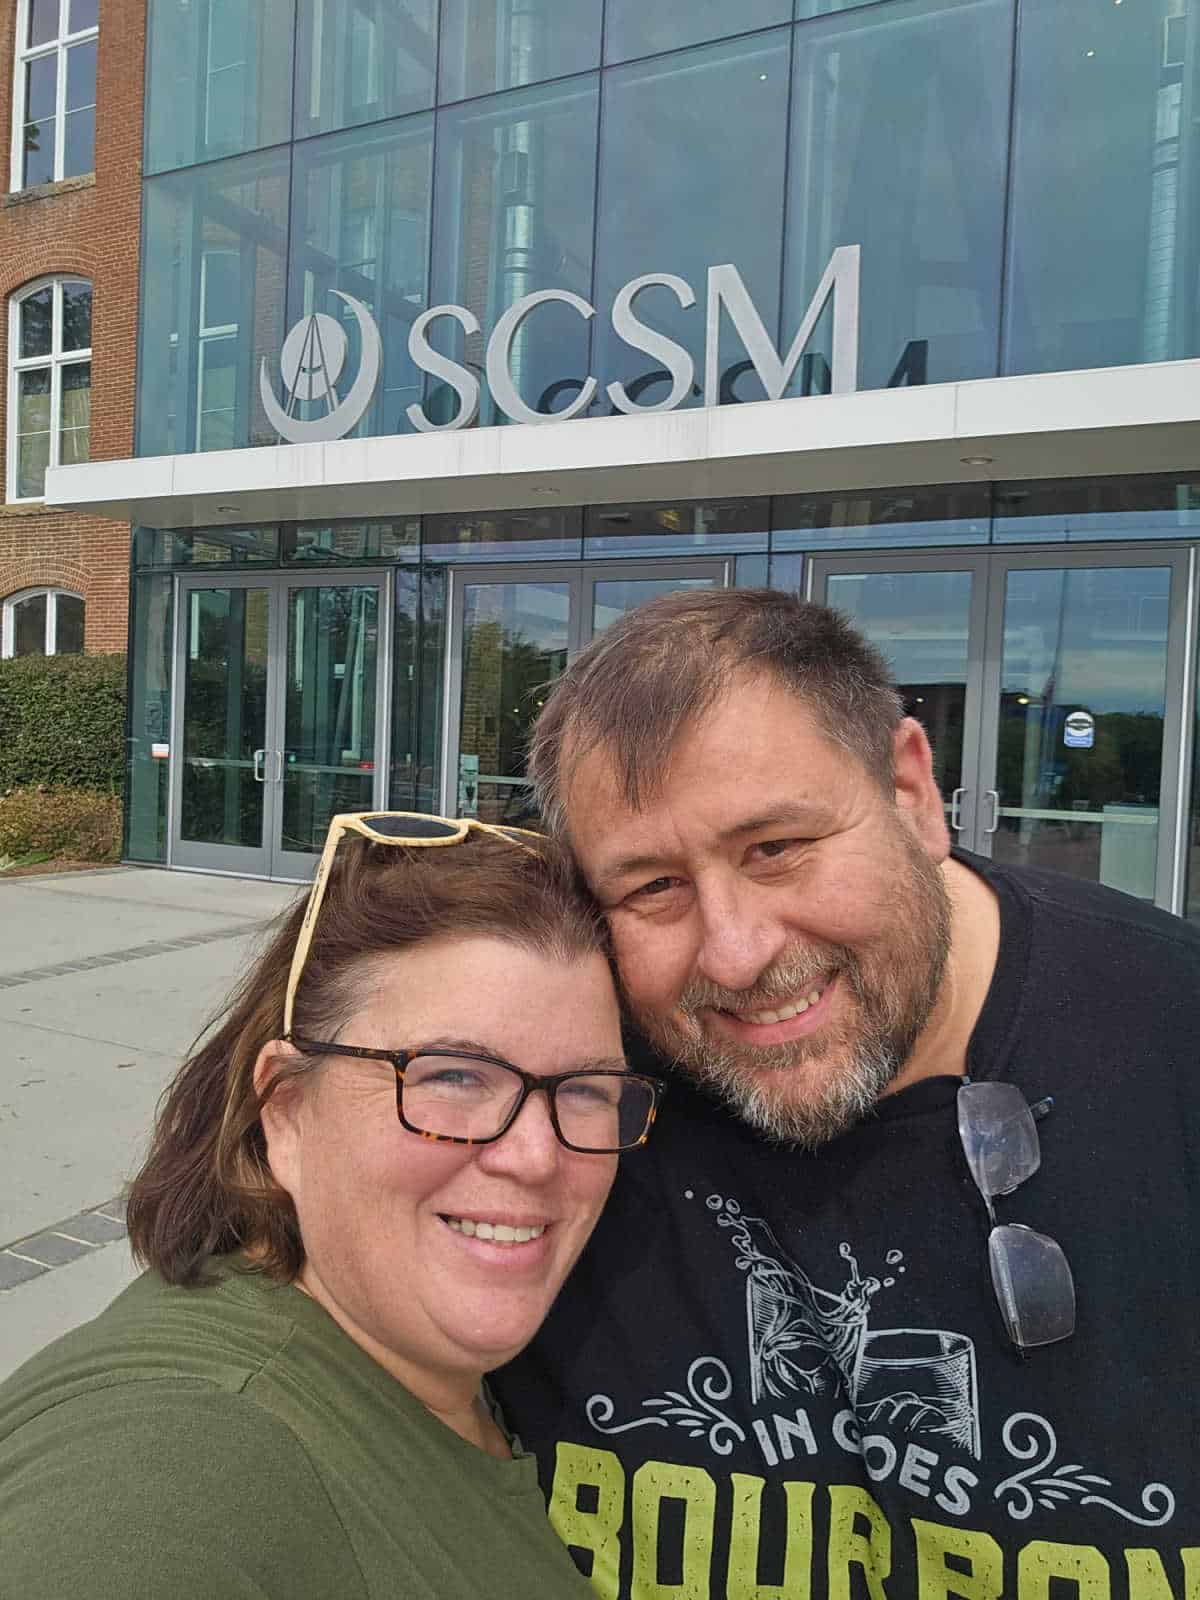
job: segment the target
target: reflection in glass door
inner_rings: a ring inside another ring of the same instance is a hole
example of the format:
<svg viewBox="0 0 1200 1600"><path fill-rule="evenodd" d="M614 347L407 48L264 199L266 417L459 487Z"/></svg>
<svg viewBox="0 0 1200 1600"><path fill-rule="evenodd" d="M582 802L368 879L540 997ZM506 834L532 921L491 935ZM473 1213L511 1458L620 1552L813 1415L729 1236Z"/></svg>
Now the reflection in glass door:
<svg viewBox="0 0 1200 1600"><path fill-rule="evenodd" d="M998 860L1048 868L1101 883L1174 909L1178 901L1175 828L1180 777L1181 698L1166 687L1182 684L1187 555L1144 548L1134 553L973 555L951 562L941 556L813 559L812 597L845 609L890 661L904 695L906 711L924 723L933 743L935 768L957 843Z"/></svg>
<svg viewBox="0 0 1200 1600"><path fill-rule="evenodd" d="M445 773L441 806L446 813L519 826L537 822L524 765L528 737L550 687L581 647L627 612L661 594L694 587L724 586L729 580L729 563L723 559L669 564L660 562L543 565L518 575L510 567L455 572L451 606Z"/></svg>
<svg viewBox="0 0 1200 1600"><path fill-rule="evenodd" d="M172 865L301 880L311 875L331 816L341 810L366 810L383 804L385 763L380 743L384 723L386 651L379 636L386 622L385 580L372 577L353 583L334 583L316 575L181 580L172 773Z"/></svg>
<svg viewBox="0 0 1200 1600"><path fill-rule="evenodd" d="M1173 647L1182 648L1182 627L1172 628L1172 609L1184 604L1185 556L1140 553L1120 562L1023 556L995 560L990 637L995 638L982 740L981 781L989 813L983 823L992 856L999 860L1044 867L1102 883L1149 901L1173 905L1173 831L1164 823L1164 797L1177 795L1180 706L1166 687L1183 681L1181 664L1170 661Z"/></svg>
<svg viewBox="0 0 1200 1600"><path fill-rule="evenodd" d="M173 861L178 864L257 874L267 872L266 842L273 793L266 781L270 615L271 590L266 586L230 583L184 589L180 609L180 669L176 675L183 691L175 741L176 833Z"/></svg>

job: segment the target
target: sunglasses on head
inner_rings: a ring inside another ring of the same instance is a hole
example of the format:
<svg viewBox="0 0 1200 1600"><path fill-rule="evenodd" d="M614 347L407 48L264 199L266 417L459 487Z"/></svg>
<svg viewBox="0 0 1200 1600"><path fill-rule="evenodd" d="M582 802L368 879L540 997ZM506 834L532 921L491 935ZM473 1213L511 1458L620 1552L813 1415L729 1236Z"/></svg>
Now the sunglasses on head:
<svg viewBox="0 0 1200 1600"><path fill-rule="evenodd" d="M282 1037L291 1034L295 996L311 945L314 927L326 890L330 871L339 843L351 833L376 844L415 848L435 848L462 844L474 831L494 836L526 849L536 850L543 836L530 830L483 823L471 818L450 819L422 813L400 812L337 813L331 820L325 844L316 870L290 969L284 1005Z"/></svg>

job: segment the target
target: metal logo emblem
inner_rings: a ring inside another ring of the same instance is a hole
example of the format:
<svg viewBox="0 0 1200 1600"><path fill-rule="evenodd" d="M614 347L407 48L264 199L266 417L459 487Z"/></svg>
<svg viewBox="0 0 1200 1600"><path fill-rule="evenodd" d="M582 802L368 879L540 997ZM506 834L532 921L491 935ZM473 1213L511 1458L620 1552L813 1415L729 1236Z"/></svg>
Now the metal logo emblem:
<svg viewBox="0 0 1200 1600"><path fill-rule="evenodd" d="M338 290L331 291L351 309L360 330L361 356L358 374L344 397L339 398L336 385L345 363L348 342L341 323L325 313L313 313L301 319L289 330L280 354L280 375L289 395L286 407L281 407L274 393L265 357L260 365L260 396L267 418L281 439L292 443L327 442L342 438L361 420L373 398L381 370L382 350L378 327L368 308L359 300ZM325 414L309 420L298 418L294 411L301 402L324 402Z"/></svg>

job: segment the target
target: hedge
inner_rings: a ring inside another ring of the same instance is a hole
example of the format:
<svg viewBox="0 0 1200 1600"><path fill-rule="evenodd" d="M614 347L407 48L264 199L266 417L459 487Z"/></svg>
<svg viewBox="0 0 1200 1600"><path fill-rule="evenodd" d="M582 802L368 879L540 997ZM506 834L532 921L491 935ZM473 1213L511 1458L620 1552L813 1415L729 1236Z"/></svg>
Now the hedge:
<svg viewBox="0 0 1200 1600"><path fill-rule="evenodd" d="M0 794L17 787L33 785L120 793L123 784L125 725L125 656L113 654L24 657L0 662Z"/></svg>
<svg viewBox="0 0 1200 1600"><path fill-rule="evenodd" d="M39 787L18 789L0 796L0 863L29 856L101 862L114 861L119 857L121 840L121 806L119 797L109 791L51 790Z"/></svg>

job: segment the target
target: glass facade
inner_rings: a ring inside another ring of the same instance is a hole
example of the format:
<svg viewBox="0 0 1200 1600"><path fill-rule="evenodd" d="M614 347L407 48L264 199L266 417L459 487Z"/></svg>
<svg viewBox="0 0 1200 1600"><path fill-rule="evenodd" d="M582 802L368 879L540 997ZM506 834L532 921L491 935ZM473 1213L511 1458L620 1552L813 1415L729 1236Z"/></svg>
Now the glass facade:
<svg viewBox="0 0 1200 1600"><path fill-rule="evenodd" d="M284 331L311 309L344 323L352 369L357 333L339 291L363 300L381 320L386 354L382 391L356 430L369 436L409 432L414 399L436 426L456 414L454 390L415 369L406 350L413 319L436 304L466 306L481 331L437 318L428 341L483 379L485 341L508 306L535 290L559 290L588 304L542 303L518 330L510 368L521 404L547 414L573 406L588 375L597 381L586 414L610 413L615 382L637 406L662 404L691 360L681 404L701 403L709 267L736 266L769 339L786 351L835 247L862 246L859 387L925 383L1186 357L1200 353L1200 237L1189 176L1200 153L1200 124L1192 115L1200 36L1178 0L1100 5L1094 0L707 0L174 0L150 0L139 444L142 455L272 443L258 388L261 360L276 377ZM719 402L753 401L764 393L731 316L719 315ZM613 332L609 310L620 287L649 272L682 280L647 287L635 307L661 353L633 348ZM819 392L828 385L830 315L821 318L785 392ZM505 420L482 383L479 424Z"/></svg>

